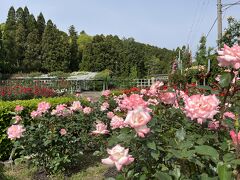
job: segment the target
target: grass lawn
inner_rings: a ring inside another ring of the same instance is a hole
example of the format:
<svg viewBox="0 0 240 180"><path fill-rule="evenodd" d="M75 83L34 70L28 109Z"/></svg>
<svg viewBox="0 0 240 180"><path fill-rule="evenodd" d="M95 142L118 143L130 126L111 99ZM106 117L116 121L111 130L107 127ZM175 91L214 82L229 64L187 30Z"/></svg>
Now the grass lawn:
<svg viewBox="0 0 240 180"><path fill-rule="evenodd" d="M70 167L72 168L68 171L67 175L62 174L58 174L49 176L47 176L45 172L38 169L36 167L30 166L26 163L23 163L10 166L9 165L4 167L4 177L0 176L0 180L100 180L116 176L117 172L115 168L110 168L107 166L100 163L101 162L99 158L100 157L96 157L89 155L87 155L78 160L79 163L74 167Z"/></svg>
<svg viewBox="0 0 240 180"><path fill-rule="evenodd" d="M33 167L29 168L26 164L18 164L20 165L15 165L11 168L12 167L4 167L5 171L4 173L6 177L4 178L7 180L34 180L32 179L41 180L100 180L105 178L106 177L105 174L107 172L108 168L107 166L100 164L94 165L96 166L89 167L86 169L76 173L77 174L74 174L69 177L62 174L60 174L52 176L46 176L45 173L38 171L37 170L37 169Z"/></svg>

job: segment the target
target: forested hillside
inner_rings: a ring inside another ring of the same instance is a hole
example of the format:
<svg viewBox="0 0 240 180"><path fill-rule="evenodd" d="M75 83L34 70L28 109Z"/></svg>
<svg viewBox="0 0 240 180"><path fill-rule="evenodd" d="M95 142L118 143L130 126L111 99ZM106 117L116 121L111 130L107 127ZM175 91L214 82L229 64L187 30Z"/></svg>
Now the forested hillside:
<svg viewBox="0 0 240 180"><path fill-rule="evenodd" d="M160 48L137 42L132 38L127 38L121 39L117 36L111 35L99 35L91 36L82 30L79 34L73 25L69 27L69 32L67 33L60 30L57 27L51 20L46 21L42 12L36 17L30 13L27 7L15 10L12 6L9 10L6 22L0 24L0 73L35 72L46 72L60 71L69 72L81 70L86 71L100 71L108 69L116 76L127 77L131 76L136 77L142 77L154 74L168 73L171 68L171 65L176 55L175 51Z"/></svg>

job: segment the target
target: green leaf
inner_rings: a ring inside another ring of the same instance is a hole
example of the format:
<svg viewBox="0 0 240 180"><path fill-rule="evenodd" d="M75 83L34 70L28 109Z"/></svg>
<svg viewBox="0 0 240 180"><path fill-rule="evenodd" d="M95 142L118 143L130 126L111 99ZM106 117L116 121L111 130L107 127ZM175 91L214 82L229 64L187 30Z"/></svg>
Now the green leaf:
<svg viewBox="0 0 240 180"><path fill-rule="evenodd" d="M176 139L177 137L179 141L183 141L185 139L186 133L186 132L183 127L182 128L177 130L175 135L176 137Z"/></svg>
<svg viewBox="0 0 240 180"><path fill-rule="evenodd" d="M226 164L222 164L222 165L219 164L217 168L218 174L219 179L222 180L231 180L232 178L232 171L231 171L228 169Z"/></svg>
<svg viewBox="0 0 240 180"><path fill-rule="evenodd" d="M207 90L211 90L213 89L209 86L198 85L198 86L195 87L197 88Z"/></svg>
<svg viewBox="0 0 240 180"><path fill-rule="evenodd" d="M240 159L236 159L234 160L233 160L229 163L236 165L240 165Z"/></svg>
<svg viewBox="0 0 240 180"><path fill-rule="evenodd" d="M209 177L208 174L205 173L201 174L200 179L201 180L218 180L218 178L216 177Z"/></svg>
<svg viewBox="0 0 240 180"><path fill-rule="evenodd" d="M146 180L147 178L145 174L144 174L140 176L140 180Z"/></svg>
<svg viewBox="0 0 240 180"><path fill-rule="evenodd" d="M160 172L156 172L154 175L155 178L159 180L172 180L172 177L167 174L168 173Z"/></svg>
<svg viewBox="0 0 240 180"><path fill-rule="evenodd" d="M156 145L154 141L153 142L149 142L147 143L147 147L153 150L156 150Z"/></svg>
<svg viewBox="0 0 240 180"><path fill-rule="evenodd" d="M160 155L161 154L157 153L151 152L151 156L156 160L158 160Z"/></svg>
<svg viewBox="0 0 240 180"><path fill-rule="evenodd" d="M228 87L232 79L231 73L225 73L227 72L223 73L222 72L221 77L219 82L220 86L224 88L224 87Z"/></svg>
<svg viewBox="0 0 240 180"><path fill-rule="evenodd" d="M231 153L228 153L224 155L223 158L224 162L229 162L236 159L235 154Z"/></svg>
<svg viewBox="0 0 240 180"><path fill-rule="evenodd" d="M196 153L200 154L201 155L205 155L209 156L214 159L217 160L219 158L219 154L216 149L210 146L206 145L202 145L200 146L196 146L195 149Z"/></svg>
<svg viewBox="0 0 240 180"><path fill-rule="evenodd" d="M195 150L188 150L190 151L183 150L181 154L181 156L185 158L189 158L193 156L195 152Z"/></svg>
<svg viewBox="0 0 240 180"><path fill-rule="evenodd" d="M128 170L127 177L130 178L134 175L134 170L130 170L129 172Z"/></svg>

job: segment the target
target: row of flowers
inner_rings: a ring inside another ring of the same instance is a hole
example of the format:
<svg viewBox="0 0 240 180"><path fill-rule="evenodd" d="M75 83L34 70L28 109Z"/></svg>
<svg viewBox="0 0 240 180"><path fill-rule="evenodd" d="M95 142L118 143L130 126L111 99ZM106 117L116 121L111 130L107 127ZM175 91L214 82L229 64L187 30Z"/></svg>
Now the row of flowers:
<svg viewBox="0 0 240 180"><path fill-rule="evenodd" d="M23 99L27 99L43 97L53 97L57 95L57 93L52 88L36 86L32 87L27 87L19 85L15 85L17 86L1 86L0 89L0 99L5 100L10 100Z"/></svg>

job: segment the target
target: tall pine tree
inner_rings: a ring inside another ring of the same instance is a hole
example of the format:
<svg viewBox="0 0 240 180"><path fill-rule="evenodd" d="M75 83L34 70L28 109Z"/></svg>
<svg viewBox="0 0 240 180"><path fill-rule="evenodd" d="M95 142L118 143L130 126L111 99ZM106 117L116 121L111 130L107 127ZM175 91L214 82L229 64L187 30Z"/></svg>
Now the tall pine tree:
<svg viewBox="0 0 240 180"><path fill-rule="evenodd" d="M4 72L5 72L4 59L3 54L4 56L3 41L3 33L2 24L0 24L0 74Z"/></svg>
<svg viewBox="0 0 240 180"><path fill-rule="evenodd" d="M70 26L69 30L70 44L70 68L69 66L70 71L77 71L79 68L79 61L80 63L79 59L78 46L77 42L78 38L77 33L74 26L72 26L74 25Z"/></svg>
<svg viewBox="0 0 240 180"><path fill-rule="evenodd" d="M196 60L199 66L200 65L206 65L207 63L207 55L206 40L206 36L202 36L199 42L200 44L198 48L198 51L196 53Z"/></svg>
<svg viewBox="0 0 240 180"><path fill-rule="evenodd" d="M40 50L39 37L38 30L36 29L34 30L28 34L27 41L27 46L24 56L25 54L25 58L23 63L24 67L24 72L27 72L40 71L41 67L41 63L39 53L40 55Z"/></svg>
<svg viewBox="0 0 240 180"><path fill-rule="evenodd" d="M4 63L8 69L6 69L6 72L11 73L12 71L13 73L16 68L16 44L15 40L16 32L16 18L15 11L14 7L11 7L8 12L7 20L6 21L4 33L3 38L3 42L5 54L5 63Z"/></svg>
<svg viewBox="0 0 240 180"><path fill-rule="evenodd" d="M49 20L44 31L41 45L41 49L42 69L44 72L59 71L68 71L69 69L69 58L70 53L69 46L68 40L69 41L67 34L58 30L51 20Z"/></svg>
<svg viewBox="0 0 240 180"><path fill-rule="evenodd" d="M39 40L41 41L42 40L42 36L44 32L45 27L46 27L45 23L45 19L42 13L41 12L37 18L37 25Z"/></svg>

